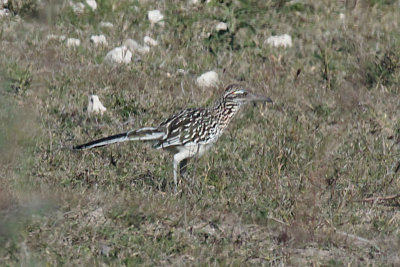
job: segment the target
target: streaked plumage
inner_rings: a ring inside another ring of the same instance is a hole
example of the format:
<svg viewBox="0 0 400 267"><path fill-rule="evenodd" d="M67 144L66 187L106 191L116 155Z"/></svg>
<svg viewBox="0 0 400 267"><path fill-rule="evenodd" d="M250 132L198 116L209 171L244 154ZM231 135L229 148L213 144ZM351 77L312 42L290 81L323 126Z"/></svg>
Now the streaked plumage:
<svg viewBox="0 0 400 267"><path fill-rule="evenodd" d="M144 141L151 141L155 142L153 147L157 149L165 149L174 154L174 177L175 187L177 184L178 166L181 172L186 170L187 159L200 156L206 152L216 142L230 122L240 109L242 105L252 101L272 102L270 98L253 94L237 84L232 84L226 88L221 98L211 108L192 108L183 110L169 118L156 127L147 127L111 136L73 147L77 150L98 147L120 142L137 140Z"/></svg>

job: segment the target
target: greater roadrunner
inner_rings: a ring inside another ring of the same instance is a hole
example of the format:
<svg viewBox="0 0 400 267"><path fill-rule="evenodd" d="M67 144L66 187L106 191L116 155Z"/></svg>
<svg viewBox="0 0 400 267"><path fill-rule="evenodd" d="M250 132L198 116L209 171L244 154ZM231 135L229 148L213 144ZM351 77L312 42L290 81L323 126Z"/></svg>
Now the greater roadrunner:
<svg viewBox="0 0 400 267"><path fill-rule="evenodd" d="M76 146L72 149L78 150L94 148L120 142L137 140L144 141L155 141L154 149L166 149L174 154L173 169L174 175L175 191L178 183L178 166L181 176L186 169L186 166L189 159L195 156L199 157L205 153L208 149L214 145L232 119L244 104L255 101L272 102L271 98L254 94L237 84L232 84L227 87L219 100L211 108L192 108L183 110L172 116L156 127L147 127L107 137L84 144Z"/></svg>

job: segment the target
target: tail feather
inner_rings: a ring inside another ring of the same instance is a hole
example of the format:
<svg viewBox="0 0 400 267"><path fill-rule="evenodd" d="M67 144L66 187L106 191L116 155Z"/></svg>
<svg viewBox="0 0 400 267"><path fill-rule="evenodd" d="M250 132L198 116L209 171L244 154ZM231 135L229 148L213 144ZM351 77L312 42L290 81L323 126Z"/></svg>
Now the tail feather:
<svg viewBox="0 0 400 267"><path fill-rule="evenodd" d="M119 134L111 136L110 136L93 141L73 147L74 150L79 150L88 149L92 148L105 146L111 144L119 142L123 142L128 140L127 133L121 133L123 134Z"/></svg>
<svg viewBox="0 0 400 267"><path fill-rule="evenodd" d="M147 127L136 130L130 131L127 134L129 140L139 140L144 141L157 140L164 136L165 134L165 132L164 131L159 129L160 128Z"/></svg>
<svg viewBox="0 0 400 267"><path fill-rule="evenodd" d="M128 132L110 136L79 145L73 147L74 150L79 150L88 149L105 146L110 144L128 141L140 140L144 141L157 140L166 134L157 128L148 127L142 128L137 130L129 131Z"/></svg>

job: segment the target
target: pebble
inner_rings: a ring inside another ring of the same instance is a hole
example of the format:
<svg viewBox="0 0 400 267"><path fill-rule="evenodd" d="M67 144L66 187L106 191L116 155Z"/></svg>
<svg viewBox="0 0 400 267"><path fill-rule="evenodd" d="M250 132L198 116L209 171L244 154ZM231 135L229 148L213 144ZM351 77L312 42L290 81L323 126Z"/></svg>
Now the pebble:
<svg viewBox="0 0 400 267"><path fill-rule="evenodd" d="M228 30L228 26L227 23L221 22L219 22L215 27L217 32L221 31L225 31Z"/></svg>
<svg viewBox="0 0 400 267"><path fill-rule="evenodd" d="M0 9L0 17L4 17L9 15L9 13L10 13L8 9L4 8L2 9Z"/></svg>
<svg viewBox="0 0 400 267"><path fill-rule="evenodd" d="M149 52L150 51L150 47L146 45L144 46L140 45L139 43L132 39L128 39L124 41L123 45L127 47L132 53L137 52L141 54L145 54Z"/></svg>
<svg viewBox="0 0 400 267"><path fill-rule="evenodd" d="M291 36L287 34L282 34L284 35L273 36L269 37L266 41L266 43L272 46L277 47L292 47L292 40Z"/></svg>
<svg viewBox="0 0 400 267"><path fill-rule="evenodd" d="M188 72L183 69L177 69L176 73L182 75L186 75Z"/></svg>
<svg viewBox="0 0 400 267"><path fill-rule="evenodd" d="M108 257L110 252L112 249L112 248L106 245L102 245L100 250L100 254L106 257Z"/></svg>
<svg viewBox="0 0 400 267"><path fill-rule="evenodd" d="M123 64L121 63L127 64L131 62L132 58L132 54L126 46L120 46L122 47L117 47L113 49L107 53L104 59L104 62L112 64Z"/></svg>
<svg viewBox="0 0 400 267"><path fill-rule="evenodd" d="M90 40L94 45L99 46L97 45L102 45L107 46L108 44L108 43L105 36L103 35L94 35L90 37Z"/></svg>
<svg viewBox="0 0 400 267"><path fill-rule="evenodd" d="M66 42L66 45L69 47L75 47L80 46L81 42L79 39L73 38L68 38Z"/></svg>
<svg viewBox="0 0 400 267"><path fill-rule="evenodd" d="M97 9L97 4L95 0L86 0L87 5L93 10L93 11Z"/></svg>
<svg viewBox="0 0 400 267"><path fill-rule="evenodd" d="M197 85L201 87L210 87L217 86L219 82L218 74L214 71L210 71L208 72L207 72L198 77L196 81Z"/></svg>
<svg viewBox="0 0 400 267"><path fill-rule="evenodd" d="M73 10L76 14L80 14L84 13L85 7L86 7L85 4L81 3L82 2L75 3L72 1L69 2L69 3ZM90 7L93 11L97 9L97 2L94 0L86 0L86 5Z"/></svg>
<svg viewBox="0 0 400 267"><path fill-rule="evenodd" d="M78 14L82 14L84 12L85 6L83 3L75 3L71 1L69 3L74 12L74 13Z"/></svg>
<svg viewBox="0 0 400 267"><path fill-rule="evenodd" d="M87 110L89 114L93 114L92 113L103 115L103 114L106 110L106 109L100 101L98 96L96 95L89 95L88 104Z"/></svg>
<svg viewBox="0 0 400 267"><path fill-rule="evenodd" d="M100 25L98 26L105 28L113 28L114 25L112 23L108 22L100 22Z"/></svg>
<svg viewBox="0 0 400 267"><path fill-rule="evenodd" d="M60 35L50 34L46 36L47 40L55 40L62 41L66 40L66 36L64 35Z"/></svg>
<svg viewBox="0 0 400 267"><path fill-rule="evenodd" d="M158 44L158 42L152 38L148 36L145 36L144 39L144 43L150 46L157 46Z"/></svg>
<svg viewBox="0 0 400 267"><path fill-rule="evenodd" d="M150 10L152 11L148 11L148 18L151 24L153 25L161 21L164 17L159 10Z"/></svg>

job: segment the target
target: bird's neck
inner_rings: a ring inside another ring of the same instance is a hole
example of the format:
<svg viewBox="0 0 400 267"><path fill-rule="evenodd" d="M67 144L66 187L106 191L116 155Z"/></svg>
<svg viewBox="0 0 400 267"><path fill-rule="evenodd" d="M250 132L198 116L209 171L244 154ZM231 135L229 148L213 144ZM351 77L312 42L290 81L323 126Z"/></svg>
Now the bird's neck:
<svg viewBox="0 0 400 267"><path fill-rule="evenodd" d="M232 119L237 113L240 109L241 105L239 103L232 101L227 101L226 99L222 98L216 102L214 106L214 111L216 116L217 116L221 130L225 129L226 127Z"/></svg>

